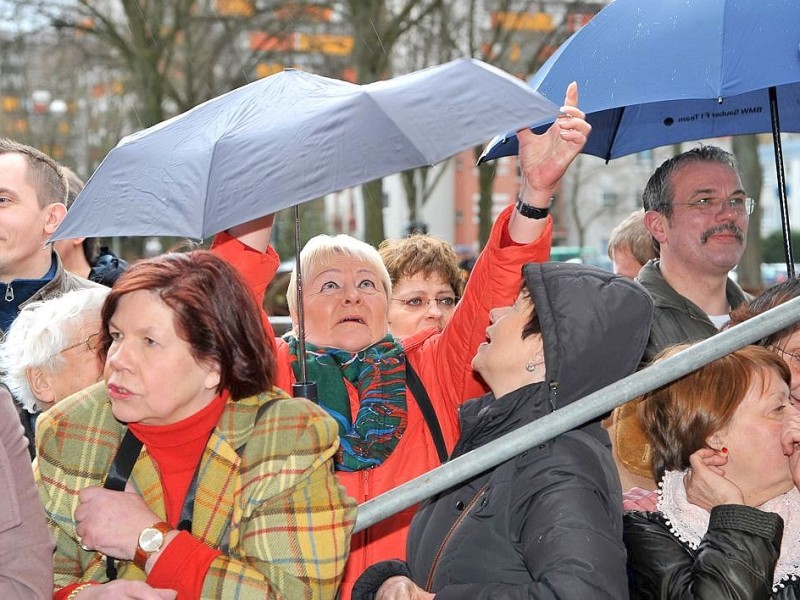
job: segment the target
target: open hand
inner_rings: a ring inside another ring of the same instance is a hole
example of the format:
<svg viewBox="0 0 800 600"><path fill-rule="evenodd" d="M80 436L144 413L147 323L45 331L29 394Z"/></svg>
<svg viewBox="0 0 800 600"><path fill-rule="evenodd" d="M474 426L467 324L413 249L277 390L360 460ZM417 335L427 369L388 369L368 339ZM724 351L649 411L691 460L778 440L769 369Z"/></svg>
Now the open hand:
<svg viewBox="0 0 800 600"><path fill-rule="evenodd" d="M521 195L524 201L536 205L533 198L537 196L549 198L568 167L581 151L586 144L591 128L582 111L577 108L578 98L578 83L572 82L567 89L564 105L558 117L545 133L537 135L526 128L517 132L519 147L519 158L522 175Z"/></svg>

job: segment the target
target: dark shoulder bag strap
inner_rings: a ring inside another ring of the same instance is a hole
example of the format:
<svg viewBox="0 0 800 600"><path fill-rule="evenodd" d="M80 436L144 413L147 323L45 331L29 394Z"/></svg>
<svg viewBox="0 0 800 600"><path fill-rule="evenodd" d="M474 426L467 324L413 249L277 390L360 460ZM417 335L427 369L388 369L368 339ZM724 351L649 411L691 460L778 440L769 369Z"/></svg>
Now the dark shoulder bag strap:
<svg viewBox="0 0 800 600"><path fill-rule="evenodd" d="M132 472L134 466L140 454L143 443L128 429L125 434L118 450L114 458L103 486L104 488L116 491L124 491L127 482ZM114 558L107 555L106 574L110 582L117 578L117 570Z"/></svg>
<svg viewBox="0 0 800 600"><path fill-rule="evenodd" d="M445 463L448 459L448 455L442 431L429 397L422 382L406 356L406 383L414 396L425 420L432 437L441 463Z"/></svg>
<svg viewBox="0 0 800 600"><path fill-rule="evenodd" d="M125 434L114 458L103 486L104 488L116 491L124 491L126 485L141 451L143 444L128 428Z"/></svg>

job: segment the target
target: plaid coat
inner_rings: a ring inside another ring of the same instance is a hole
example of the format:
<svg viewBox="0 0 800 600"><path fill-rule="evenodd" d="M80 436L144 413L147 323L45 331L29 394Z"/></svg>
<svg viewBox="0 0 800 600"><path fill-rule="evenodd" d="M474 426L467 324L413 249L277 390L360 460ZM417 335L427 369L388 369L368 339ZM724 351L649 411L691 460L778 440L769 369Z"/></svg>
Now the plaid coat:
<svg viewBox="0 0 800 600"><path fill-rule="evenodd" d="M348 554L349 537L355 518L356 506L333 477L332 460L338 444L336 423L325 412L306 400L290 398L277 389L235 402L229 400L203 454L193 516L193 534L207 544L223 551L211 564L203 585L202 598L291 598L334 598ZM106 581L104 556L79 549L73 516L81 488L102 485L126 428L114 419L103 382L66 399L42 415L37 423L37 459L35 473L50 528L57 545L54 561L54 582L56 590L78 581ZM144 447L129 480L159 517L165 518L163 491L155 465ZM145 579L144 573L130 562L118 561L119 578Z"/></svg>

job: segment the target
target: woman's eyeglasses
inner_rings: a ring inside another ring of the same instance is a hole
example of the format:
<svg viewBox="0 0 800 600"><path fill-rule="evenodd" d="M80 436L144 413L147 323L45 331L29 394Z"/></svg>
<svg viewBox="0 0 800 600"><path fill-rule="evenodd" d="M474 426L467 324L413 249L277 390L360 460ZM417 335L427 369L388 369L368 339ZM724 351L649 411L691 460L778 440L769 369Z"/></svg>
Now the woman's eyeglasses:
<svg viewBox="0 0 800 600"><path fill-rule="evenodd" d="M794 362L800 366L800 354L794 353L774 345L770 347L775 351L782 355L788 362Z"/></svg>
<svg viewBox="0 0 800 600"><path fill-rule="evenodd" d="M412 311L419 311L426 310L431 303L435 303L442 311L449 311L454 309L459 299L458 297L452 296L446 296L444 297L427 299L422 297L402 298L392 298L392 301L401 303L408 309Z"/></svg>

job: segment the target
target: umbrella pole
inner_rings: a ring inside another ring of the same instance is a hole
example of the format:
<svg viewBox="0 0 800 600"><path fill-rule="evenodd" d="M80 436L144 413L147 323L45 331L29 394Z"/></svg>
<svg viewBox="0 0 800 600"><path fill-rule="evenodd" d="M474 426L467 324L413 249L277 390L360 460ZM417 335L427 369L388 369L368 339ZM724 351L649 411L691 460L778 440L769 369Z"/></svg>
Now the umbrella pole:
<svg viewBox="0 0 800 600"><path fill-rule="evenodd" d="M294 205L295 227L295 249L296 261L295 268L296 272L298 331L297 358L300 370L300 381L293 383L293 396L306 398L316 403L317 399L316 382L307 381L306 349L305 344L304 317L303 284L300 255L301 251L299 205Z"/></svg>
<svg viewBox="0 0 800 600"><path fill-rule="evenodd" d="M780 133L780 126L776 86L770 86L769 91L770 110L777 179L780 211L783 234L783 242L786 259L787 275L790 279L795 277L795 272L788 209L788 203L786 195L786 185Z"/></svg>

